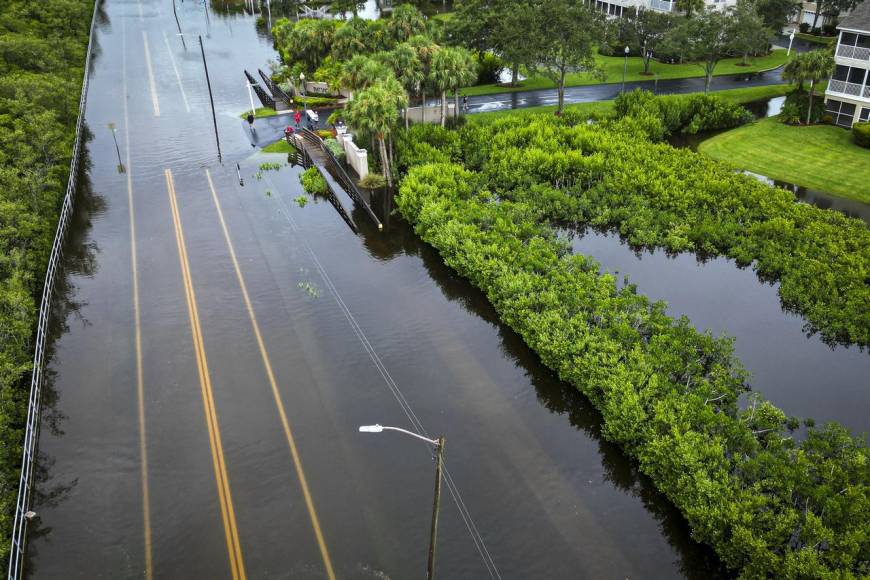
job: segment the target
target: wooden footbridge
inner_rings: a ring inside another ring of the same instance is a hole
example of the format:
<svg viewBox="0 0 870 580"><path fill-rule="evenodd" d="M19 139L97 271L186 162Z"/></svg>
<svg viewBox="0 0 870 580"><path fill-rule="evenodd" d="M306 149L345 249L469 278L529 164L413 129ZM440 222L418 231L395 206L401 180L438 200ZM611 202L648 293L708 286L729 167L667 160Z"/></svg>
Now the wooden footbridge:
<svg viewBox="0 0 870 580"><path fill-rule="evenodd" d="M332 204L352 229L357 233L358 229L349 212L340 201L340 192L354 201L377 227L379 231L383 231L383 224L372 209L368 202L353 180L348 174L342 164L326 146L322 139L315 133L307 129L301 129L286 137L288 142L295 151L297 162L305 168L316 167L324 178L330 191L329 199Z"/></svg>

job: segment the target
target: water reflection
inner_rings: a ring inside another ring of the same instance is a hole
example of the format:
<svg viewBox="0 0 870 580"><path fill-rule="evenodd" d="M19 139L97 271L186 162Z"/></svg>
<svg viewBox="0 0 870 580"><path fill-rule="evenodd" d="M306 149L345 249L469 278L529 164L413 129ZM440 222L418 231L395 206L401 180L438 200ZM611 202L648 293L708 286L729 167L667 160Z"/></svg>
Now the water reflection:
<svg viewBox="0 0 870 580"><path fill-rule="evenodd" d="M90 237L93 220L106 210L106 202L102 195L93 190L90 174L91 162L87 145L93 138L93 134L85 123L82 133L82 143L75 201L63 250L63 257L56 277L47 331L41 404L41 429L55 437L64 436L63 423L66 417L58 408L59 394L55 387L57 373L52 364L59 341L69 330L72 322L86 327L89 323L81 311L88 305L77 297L76 277L92 277L98 269L97 257L99 253L99 246ZM54 479L51 471L57 459L40 449L37 455L34 471L35 484L33 489L32 506L38 515L45 508L55 507L68 498L77 485L78 478ZM28 526L29 542L51 535L52 528L37 515ZM25 553L25 569L30 575L37 570L37 559L32 548Z"/></svg>
<svg viewBox="0 0 870 580"><path fill-rule="evenodd" d="M420 258L428 276L448 300L460 304L465 311L497 328L500 350L529 380L534 389L536 401L555 414L565 416L573 427L597 443L599 456L604 470L604 478L629 496L639 498L647 510L653 514L663 535L679 556L678 569L683 576L697 580L729 577L727 573L711 549L694 541L685 520L679 512L653 485L649 479L640 472L636 464L625 456L620 449L603 438L601 416L584 396L572 386L559 380L527 346L519 335L500 322L498 315L484 294L446 265L436 250L419 239L408 224L401 217L394 215L389 228L380 233L362 214L360 220L362 241L372 257L381 260L389 260L402 256L416 256ZM374 206L378 206L379 200L376 195Z"/></svg>

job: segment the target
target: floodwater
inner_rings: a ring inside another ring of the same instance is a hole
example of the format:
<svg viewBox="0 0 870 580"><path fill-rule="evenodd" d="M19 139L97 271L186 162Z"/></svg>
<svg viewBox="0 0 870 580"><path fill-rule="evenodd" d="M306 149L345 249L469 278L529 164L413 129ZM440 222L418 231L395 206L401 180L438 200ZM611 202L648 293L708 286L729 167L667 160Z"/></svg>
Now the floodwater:
<svg viewBox="0 0 870 580"><path fill-rule="evenodd" d="M201 3L178 2L179 37L171 3L164 0L107 0L100 13L87 111L89 170L82 184L56 312L36 489L26 574L33 578L230 578L389 578L420 578L425 572L432 494L433 460L425 443L393 433L360 434L358 425L380 423L445 435L448 477L442 498L437 567L442 578L713 578L723 575L712 552L694 542L683 519L618 450L601 439L599 417L575 391L558 381L496 316L482 295L443 266L438 256L396 218L379 234L358 208L352 214L362 233L356 235L324 199L300 206L299 167L259 168L264 161L284 163L284 156L258 154L239 116L249 107L242 69L262 67L275 53L251 16L229 10L206 17ZM219 163L198 39L200 34L208 61L223 159ZM118 127L119 160L108 124Z"/></svg>
<svg viewBox="0 0 870 580"><path fill-rule="evenodd" d="M813 418L818 422L839 421L857 434L870 433L870 353L855 347L829 346L817 335L808 336L805 330L806 322L800 315L782 310L778 294L778 285L761 282L751 268L739 268L733 260L721 257L703 261L688 253L672 256L661 250L637 251L621 241L617 234L589 231L571 237L574 252L594 257L605 270L627 277L638 286L638 292L654 300L665 300L670 316L687 316L696 328L719 336L723 334L734 337L735 354L751 374L750 385L790 415Z"/></svg>

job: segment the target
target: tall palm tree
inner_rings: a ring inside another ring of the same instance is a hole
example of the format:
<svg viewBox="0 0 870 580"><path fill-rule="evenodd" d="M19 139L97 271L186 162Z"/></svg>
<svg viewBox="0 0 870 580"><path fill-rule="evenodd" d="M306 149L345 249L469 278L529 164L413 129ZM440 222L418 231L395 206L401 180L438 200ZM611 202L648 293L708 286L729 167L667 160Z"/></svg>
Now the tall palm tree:
<svg viewBox="0 0 870 580"><path fill-rule="evenodd" d="M835 65L833 56L827 51L823 50L814 50L801 55L805 60L804 64L805 78L810 82L809 95L809 103L807 115L807 124L810 124L812 116L812 108L815 84L831 75Z"/></svg>
<svg viewBox="0 0 870 580"><path fill-rule="evenodd" d="M396 78L408 94L415 92L425 79L425 76L422 64L416 51L407 43L402 43L390 52L386 54L386 61L392 70ZM408 122L407 108L405 108L405 113L404 117L406 130L408 127Z"/></svg>
<svg viewBox="0 0 870 580"><path fill-rule="evenodd" d="M456 98L456 105L458 110L458 89L472 82L477 74L474 59L466 49L449 47L439 51L434 55L432 63L432 75L436 86L441 93L441 127L445 126L446 120L447 100L447 91L454 91Z"/></svg>
<svg viewBox="0 0 870 580"><path fill-rule="evenodd" d="M416 92L420 93L422 112L421 119L425 119L426 93L428 87L434 85L432 63L434 56L442 48L430 38L422 35L417 35L410 38L407 43L417 54L418 59L420 63L420 68L422 79Z"/></svg>
<svg viewBox="0 0 870 580"><path fill-rule="evenodd" d="M386 148L386 137L390 135L397 121L399 109L407 106L407 96L404 90L395 78L391 76L358 92L346 106L345 115L350 125L359 130L372 134L377 139L382 170L389 186L392 186L392 177L390 164Z"/></svg>
<svg viewBox="0 0 870 580"><path fill-rule="evenodd" d="M344 63L341 76L338 83L352 92L363 89L383 79L392 75L390 69L382 63L365 55L359 54Z"/></svg>

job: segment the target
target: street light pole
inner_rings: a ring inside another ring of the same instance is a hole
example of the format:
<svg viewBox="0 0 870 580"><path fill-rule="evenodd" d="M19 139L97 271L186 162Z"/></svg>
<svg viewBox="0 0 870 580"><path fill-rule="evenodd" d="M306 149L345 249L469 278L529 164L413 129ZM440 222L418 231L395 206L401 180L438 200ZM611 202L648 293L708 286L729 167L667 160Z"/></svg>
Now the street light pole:
<svg viewBox="0 0 870 580"><path fill-rule="evenodd" d="M790 52L792 48L792 45L795 34L795 30L792 30L789 36L789 44L787 52L787 56L790 56Z"/></svg>
<svg viewBox="0 0 870 580"><path fill-rule="evenodd" d="M251 108L251 115L254 116L256 115L254 100L253 101L252 84L249 82L246 83L248 89Z"/></svg>
<svg viewBox="0 0 870 580"><path fill-rule="evenodd" d="M436 467L434 495L432 516L430 532L430 540L427 570L427 580L434 580L435 576L435 566L436 546L438 519L440 503L442 473L443 467L443 457L445 442L445 436L440 436L437 441L436 450Z"/></svg>
<svg viewBox="0 0 870 580"><path fill-rule="evenodd" d="M435 565L438 519L440 508L441 482L442 478L444 449L446 441L445 437L441 436L437 439L431 439L410 431L396 427L383 426L379 424L360 426L358 431L368 433L379 433L387 430L396 431L424 441L435 447L436 455L436 466L434 495L433 502L427 570L427 580L435 580Z"/></svg>
<svg viewBox="0 0 870 580"><path fill-rule="evenodd" d="M625 87L627 68L627 61L630 49L627 45L624 50L624 56L625 54L624 63L624 67L622 83L622 92L625 93Z"/></svg>

